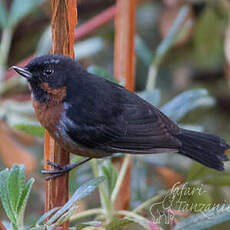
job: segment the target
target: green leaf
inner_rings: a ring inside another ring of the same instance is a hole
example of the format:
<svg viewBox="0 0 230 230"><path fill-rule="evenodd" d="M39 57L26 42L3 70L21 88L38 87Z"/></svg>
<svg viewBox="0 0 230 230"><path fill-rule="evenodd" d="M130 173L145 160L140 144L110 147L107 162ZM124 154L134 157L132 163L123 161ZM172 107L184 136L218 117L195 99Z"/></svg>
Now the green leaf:
<svg viewBox="0 0 230 230"><path fill-rule="evenodd" d="M194 186L190 186L190 191L187 193L194 193L191 195L187 195L187 197L185 197L185 204L186 202L185 208L187 205L188 209L187 211L194 213L199 213L206 210L206 209L210 208L210 207L213 202L213 200L210 194L200 185L192 185Z"/></svg>
<svg viewBox="0 0 230 230"><path fill-rule="evenodd" d="M117 170L113 165L110 160L107 161L105 161L105 163L101 168L103 175L105 178L106 183L107 187L107 191L110 197L116 184L117 178L118 175Z"/></svg>
<svg viewBox="0 0 230 230"><path fill-rule="evenodd" d="M6 169L0 172L0 195L2 204L5 211L7 215L11 222L16 223L16 219L15 214L11 206L9 198L7 182L10 174L9 169Z"/></svg>
<svg viewBox="0 0 230 230"><path fill-rule="evenodd" d="M18 185L20 188L20 192L17 203L16 208L16 213L19 214L20 210L20 202L23 195L24 191L26 187L26 179L24 165L19 165L18 180Z"/></svg>
<svg viewBox="0 0 230 230"><path fill-rule="evenodd" d="M26 206L30 193L32 186L35 180L33 179L35 178L30 178L26 184L25 188L20 197L20 199L18 205L18 219L17 221L20 227L21 226L23 225L24 214Z"/></svg>
<svg viewBox="0 0 230 230"><path fill-rule="evenodd" d="M195 90L190 90L178 95L168 103L161 107L161 111L166 114L169 118L175 121L178 121L188 113L193 110L200 107L209 107L214 105L215 101L213 97L209 96L208 91L205 89L193 89Z"/></svg>
<svg viewBox="0 0 230 230"><path fill-rule="evenodd" d="M187 174L187 181L193 181L201 179L203 176L207 175L210 171L211 170L212 172L212 169L209 170L208 168L204 166L197 162L194 162L191 166Z"/></svg>
<svg viewBox="0 0 230 230"><path fill-rule="evenodd" d="M57 219L57 220L53 225L56 227L64 223L73 213L77 207L78 206L74 205L72 207Z"/></svg>
<svg viewBox="0 0 230 230"><path fill-rule="evenodd" d="M37 226L39 226L41 224L49 217L59 209L60 209L60 207L56 207L52 209L47 212L40 217L35 224Z"/></svg>
<svg viewBox="0 0 230 230"><path fill-rule="evenodd" d="M228 172L217 172L216 170L208 168L200 164L201 163L194 162L190 168L187 174L187 181L192 181L199 180L204 184L218 186L229 186L230 184L230 173Z"/></svg>
<svg viewBox="0 0 230 230"><path fill-rule="evenodd" d="M143 61L146 66L149 66L151 63L152 54L142 38L138 35L136 35L135 38L135 49L138 56L139 57L140 57L142 61Z"/></svg>
<svg viewBox="0 0 230 230"><path fill-rule="evenodd" d="M59 218L54 225L57 227L58 226L62 224L67 220L71 217L69 216L73 216L72 215L76 209L77 207L77 205L73 205L72 207Z"/></svg>
<svg viewBox="0 0 230 230"><path fill-rule="evenodd" d="M59 210L50 218L47 222L48 225L53 223L72 207L75 203L77 201L83 198L88 195L94 190L95 190L98 185L104 180L104 177L98 177L88 181L79 187L75 192L68 202Z"/></svg>
<svg viewBox="0 0 230 230"><path fill-rule="evenodd" d="M33 10L39 6L45 1L43 0L35 0L37 1L31 0L14 0L11 6L8 19L8 26L12 27L13 26L17 25L22 18L26 16Z"/></svg>
<svg viewBox="0 0 230 230"><path fill-rule="evenodd" d="M230 220L230 206L228 205L223 205L214 207L213 208L195 215L190 216L179 223L172 229L175 230L198 230L205 229Z"/></svg>
<svg viewBox="0 0 230 230"><path fill-rule="evenodd" d="M84 222L77 225L77 230L81 230L86 228L87 227L93 226L94 227L100 227L102 224L102 222L96 221L87 221L89 222Z"/></svg>
<svg viewBox="0 0 230 230"><path fill-rule="evenodd" d="M215 175L209 176L206 178L202 179L202 183L210 185L221 186L230 186L230 173L223 173L220 175Z"/></svg>
<svg viewBox="0 0 230 230"><path fill-rule="evenodd" d="M7 13L5 5L3 1L4 0L0 0L0 26L3 30L4 27L6 27L7 21Z"/></svg>
<svg viewBox="0 0 230 230"><path fill-rule="evenodd" d="M95 65L92 65L88 67L88 72L90 72L91 73L105 78L105 79L115 83L118 83L118 81L103 68Z"/></svg>
<svg viewBox="0 0 230 230"><path fill-rule="evenodd" d="M19 199L21 195L24 190L25 186L25 177L24 166L22 165L13 165L10 170L10 172L8 180L8 190L9 198L11 205L12 208L16 215L18 215L17 208L18 203L20 199Z"/></svg>
<svg viewBox="0 0 230 230"><path fill-rule="evenodd" d="M25 133L31 134L38 137L44 137L45 133L45 129L41 126L28 124L17 124L13 126L15 128L22 131L27 132Z"/></svg>
<svg viewBox="0 0 230 230"><path fill-rule="evenodd" d="M140 92L137 93L138 97L139 96L150 103L155 106L158 106L160 102L161 94L160 90L156 89L152 90L147 90Z"/></svg>
<svg viewBox="0 0 230 230"><path fill-rule="evenodd" d="M121 229L121 228L129 225L135 223L134 221L127 219L123 218L125 219L118 219L113 221L108 225L106 226L106 230L117 230Z"/></svg>
<svg viewBox="0 0 230 230"><path fill-rule="evenodd" d="M19 230L18 226L14 223L11 223L12 229L15 230Z"/></svg>
<svg viewBox="0 0 230 230"><path fill-rule="evenodd" d="M26 185L25 180L25 173L24 166L22 165L13 165L11 169L7 169L0 172L0 193L3 206L6 213L13 225L12 225L14 229L17 229L17 227L22 227L23 225L24 210L26 205L31 188L34 181L32 177L27 183Z"/></svg>
<svg viewBox="0 0 230 230"><path fill-rule="evenodd" d="M161 62L170 49L173 45L177 38L181 29L181 25L187 16L189 12L189 6L187 5L185 5L181 7L179 12L172 26L163 40L158 47L156 51L155 57L154 57L151 65L153 65L157 67Z"/></svg>

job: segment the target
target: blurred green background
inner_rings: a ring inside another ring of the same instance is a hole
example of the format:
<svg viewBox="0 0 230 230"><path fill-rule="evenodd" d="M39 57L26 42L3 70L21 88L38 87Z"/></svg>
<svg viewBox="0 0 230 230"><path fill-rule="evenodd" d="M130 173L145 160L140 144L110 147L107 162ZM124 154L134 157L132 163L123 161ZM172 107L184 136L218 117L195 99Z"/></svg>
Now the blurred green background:
<svg viewBox="0 0 230 230"><path fill-rule="evenodd" d="M163 110L168 116L176 121L181 125L196 130L201 130L216 134L224 138L230 143L230 43L230 3L226 0L141 0L138 6L136 18L136 91L143 97ZM43 131L39 126L34 115L26 82L7 70L11 65L15 65L32 55L41 55L49 52L51 41L50 27L51 13L49 1L41 0L34 1L30 0L0 0L0 33L1 37L0 50L0 163L1 169L8 167L15 163L24 163L28 175L33 175L36 179L29 205L26 211L26 223L32 223L43 212L45 196L45 185L44 178L40 173L42 166L43 148ZM226 172L216 172L179 155L159 155L155 156L134 157L132 176L132 196L131 209L155 195L162 189L169 189L178 181L184 182L188 181L195 182L204 186L206 192L204 196L188 196L186 201L192 203L203 202L207 204L218 204L229 203L230 193L230 164L226 162ZM111 21L76 41L75 57L89 70L113 79L114 25ZM114 4L115 0L78 0L78 25L76 29L93 17ZM71 191L73 192L77 186L93 175L90 165L84 165L76 171L71 173ZM96 193L82 202L82 207L97 207L99 202ZM171 38L167 35L177 18L181 23L175 28L176 32ZM229 229L230 221L207 229ZM179 18L182 4L187 4L187 11ZM149 76L150 67L157 70L155 76ZM150 78L155 79L155 85L148 84ZM150 213L147 208L145 214L151 219ZM2 211L0 219L7 219ZM163 226L167 229L173 229L169 226Z"/></svg>

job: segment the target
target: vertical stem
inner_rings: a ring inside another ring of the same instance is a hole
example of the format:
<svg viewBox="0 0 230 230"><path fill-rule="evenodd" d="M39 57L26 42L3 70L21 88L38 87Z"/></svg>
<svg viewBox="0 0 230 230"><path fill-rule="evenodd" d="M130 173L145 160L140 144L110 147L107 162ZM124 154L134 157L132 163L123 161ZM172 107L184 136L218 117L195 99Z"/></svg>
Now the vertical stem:
<svg viewBox="0 0 230 230"><path fill-rule="evenodd" d="M117 197L117 195L118 195L125 176L130 162L131 155L127 155L124 159L124 160L120 169L120 170L117 180L116 184L114 188L111 196L111 201L113 205Z"/></svg>
<svg viewBox="0 0 230 230"><path fill-rule="evenodd" d="M101 205L103 209L103 211L106 217L106 219L108 223L112 220L113 215L112 211L113 212L111 205L111 201L110 201L108 196L107 195L105 185L106 184L102 183L99 186L99 191L100 195ZM93 170L95 177L99 177L99 171L96 159L92 159L91 162Z"/></svg>
<svg viewBox="0 0 230 230"><path fill-rule="evenodd" d="M115 29L114 66L114 74L116 78L120 81L125 79L125 87L130 90L134 92L135 76L135 46L134 42L135 36L135 19L137 3L137 0L117 0L117 10L115 18ZM119 190L119 194L116 199L114 203L116 205L115 209L128 209L130 201L130 185L131 163L131 159L129 158L128 166L125 173L125 178L124 176L123 181ZM114 162L119 169L123 163L123 159L119 159L118 162Z"/></svg>
<svg viewBox="0 0 230 230"><path fill-rule="evenodd" d="M77 0L51 0L52 14L52 46L51 53L56 54L62 54L67 55L73 58L74 56L74 38L75 26L77 22ZM50 180L46 183L46 211L58 206L63 206L68 200L68 174L63 175L63 176ZM49 136L48 132L46 132L44 147L44 153L45 167L47 170L51 170L51 167L46 165L46 160L54 162L61 165L69 164L69 154L64 150ZM59 229L68 230L68 222L65 222Z"/></svg>
<svg viewBox="0 0 230 230"><path fill-rule="evenodd" d="M6 28L2 31L2 35L0 47L0 79L0 83L2 82L4 73L6 66L8 56L10 48L13 32L14 31L12 27L8 27L10 28Z"/></svg>
<svg viewBox="0 0 230 230"><path fill-rule="evenodd" d="M135 59L136 59L134 42L135 36L135 20L137 1L135 0L117 0L117 9L115 19L115 36L114 59L114 74L116 78L121 82L124 78L126 81L125 87L132 91L134 90L135 78Z"/></svg>

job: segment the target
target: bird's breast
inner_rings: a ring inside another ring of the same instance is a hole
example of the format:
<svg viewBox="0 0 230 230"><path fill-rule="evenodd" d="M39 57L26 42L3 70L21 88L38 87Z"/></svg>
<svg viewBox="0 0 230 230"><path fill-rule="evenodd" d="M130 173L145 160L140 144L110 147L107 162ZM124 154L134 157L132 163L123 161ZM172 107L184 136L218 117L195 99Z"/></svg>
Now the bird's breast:
<svg viewBox="0 0 230 230"><path fill-rule="evenodd" d="M50 134L55 133L57 125L59 124L62 115L63 109L63 105L62 103L54 104L48 102L46 103L41 103L37 101L34 99L32 99L32 101L35 111L37 118L42 125L43 126L48 130Z"/></svg>
<svg viewBox="0 0 230 230"><path fill-rule="evenodd" d="M77 123L76 125L71 119L66 116L66 110L68 109L68 105L60 103L60 104L40 103L35 100L31 100L33 101L33 105L35 109L36 115L41 124L47 129L49 133L59 144L63 148L67 151L75 154L87 157L94 157L98 158L103 157L110 154L108 154L101 150L91 149L78 143L71 138L68 134L68 127L71 126L72 128L76 127Z"/></svg>

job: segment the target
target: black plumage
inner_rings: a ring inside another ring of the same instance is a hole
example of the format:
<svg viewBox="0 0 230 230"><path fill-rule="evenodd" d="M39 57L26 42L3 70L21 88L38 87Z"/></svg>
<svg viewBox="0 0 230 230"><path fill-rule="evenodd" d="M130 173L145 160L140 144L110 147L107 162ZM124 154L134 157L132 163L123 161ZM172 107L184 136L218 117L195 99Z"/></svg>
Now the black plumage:
<svg viewBox="0 0 230 230"><path fill-rule="evenodd" d="M57 92L57 89L65 89L66 93L55 106L63 105L62 115L57 126L58 131L52 134L61 144L65 143L64 148L69 146L73 153L77 154L79 149L84 149L86 157L102 157L118 152L137 154L147 154L167 152L172 153L176 152L189 157L211 168L219 170L223 170L223 165L222 161L228 160L224 152L230 147L221 137L210 134L185 130L180 128L159 110L135 94L127 90L121 86L89 73L78 63L67 57L60 55L46 55L34 59L23 69L15 66L15 70L24 76L28 75L27 79L30 85L33 97L40 103L45 103L49 104L52 97L52 91ZM48 88L41 87L43 83L48 83ZM42 90L46 96L41 95Z"/></svg>
<svg viewBox="0 0 230 230"><path fill-rule="evenodd" d="M154 152L154 148L180 148L180 142L171 135L181 132L178 126L170 120L158 110L150 104L139 97L135 94L116 84L110 82L100 77L85 72L82 76L72 78L70 87L67 84L67 96L64 102L72 105L66 111L67 117L71 117L76 125L75 127L68 126L68 133L73 140L90 148L98 148L110 152L118 151L127 152L144 152L149 153ZM71 87L73 83L77 87Z"/></svg>

